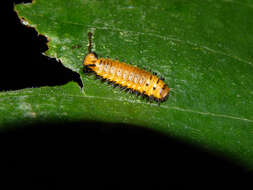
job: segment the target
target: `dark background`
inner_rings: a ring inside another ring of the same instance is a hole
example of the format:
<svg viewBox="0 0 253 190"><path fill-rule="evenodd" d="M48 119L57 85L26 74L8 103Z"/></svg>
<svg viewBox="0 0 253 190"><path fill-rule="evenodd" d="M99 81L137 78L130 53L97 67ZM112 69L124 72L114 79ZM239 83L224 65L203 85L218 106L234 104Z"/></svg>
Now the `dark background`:
<svg viewBox="0 0 253 190"><path fill-rule="evenodd" d="M235 186L242 188L249 184L251 178L248 171L237 163L228 160L217 154L205 151L198 147L147 129L143 126L132 126L120 124L109 124L85 121L58 124L48 121L43 123L26 124L22 123L6 131L0 133L1 157L1 171L5 177L0 179L7 184L9 188L13 186L24 187L31 187L35 189L46 189L50 187L67 187L71 188L91 186L95 188L113 187L119 189L141 188L166 189L172 186L185 188L198 187L205 189L209 187L222 187ZM34 87L63 85L70 81L76 81L81 86L79 74L68 69L55 59L46 57L42 53L48 49L46 37L40 35L32 28L22 25L13 9L13 3L19 3L24 1L5 0L1 7L7 13L2 18L4 26L2 28L2 54L0 76L0 91L13 90Z"/></svg>
<svg viewBox="0 0 253 190"><path fill-rule="evenodd" d="M21 89L31 87L52 86L61 85L65 84L70 81L74 81L81 82L79 74L72 71L66 68L59 62L55 59L43 55L42 52L44 52L48 49L47 44L47 39L45 36L39 35L35 29L30 27L27 27L21 24L17 15L13 10L13 3L30 2L32 1L10 0L4 0L6 6L1 5L2 11L8 11L7 15L2 18L5 24L1 28L4 34L2 35L3 55L1 63L2 68L0 72L0 91Z"/></svg>

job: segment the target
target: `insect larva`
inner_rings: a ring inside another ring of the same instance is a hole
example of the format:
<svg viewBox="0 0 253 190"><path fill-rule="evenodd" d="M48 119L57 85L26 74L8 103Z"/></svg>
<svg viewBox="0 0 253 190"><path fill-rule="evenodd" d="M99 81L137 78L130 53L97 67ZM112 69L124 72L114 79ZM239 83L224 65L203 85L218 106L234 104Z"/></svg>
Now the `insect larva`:
<svg viewBox="0 0 253 190"><path fill-rule="evenodd" d="M123 88L131 91L136 93L136 95L141 95L147 98L151 101L156 101L160 106L160 102L166 101L169 95L170 89L166 83L165 83L163 78L158 78L156 73L152 73L131 65L121 62L107 58L99 58L95 52L92 52L92 34L90 31L88 34L89 39L88 54L85 56L83 64L84 66L84 72L91 72L95 73L98 78L105 80L114 85L118 85Z"/></svg>

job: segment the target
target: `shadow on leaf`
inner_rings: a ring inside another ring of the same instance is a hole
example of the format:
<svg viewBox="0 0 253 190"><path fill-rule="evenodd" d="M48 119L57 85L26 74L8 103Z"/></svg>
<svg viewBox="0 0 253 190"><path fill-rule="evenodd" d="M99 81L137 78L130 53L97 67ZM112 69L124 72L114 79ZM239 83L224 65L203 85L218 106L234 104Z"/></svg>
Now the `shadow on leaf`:
<svg viewBox="0 0 253 190"><path fill-rule="evenodd" d="M1 152L4 156L7 170L6 176L19 181L23 184L36 184L64 186L67 185L82 185L91 184L95 185L108 184L118 184L122 186L127 187L137 183L142 187L159 184L159 187L167 187L174 185L179 187L192 186L204 184L213 185L219 183L232 185L236 185L246 184L247 180L246 172L239 166L211 153L206 152L197 147L189 145L151 130L136 126L121 124L117 124L90 122L75 122L77 123L68 122L60 124L48 123L37 123L13 128L1 133L1 143L6 148Z"/></svg>

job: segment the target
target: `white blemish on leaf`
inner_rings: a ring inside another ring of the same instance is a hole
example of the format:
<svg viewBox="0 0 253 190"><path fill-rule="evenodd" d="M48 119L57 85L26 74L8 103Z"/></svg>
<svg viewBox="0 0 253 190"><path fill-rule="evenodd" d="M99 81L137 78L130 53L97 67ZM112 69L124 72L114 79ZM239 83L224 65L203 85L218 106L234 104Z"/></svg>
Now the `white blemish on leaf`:
<svg viewBox="0 0 253 190"><path fill-rule="evenodd" d="M34 112L33 111L31 105L27 103L23 102L19 104L18 109L22 110L23 114L24 112L24 117L29 118L34 118L36 117L36 113Z"/></svg>
<svg viewBox="0 0 253 190"><path fill-rule="evenodd" d="M22 24L26 26L30 25L29 24L28 21L23 18L22 17L21 22Z"/></svg>

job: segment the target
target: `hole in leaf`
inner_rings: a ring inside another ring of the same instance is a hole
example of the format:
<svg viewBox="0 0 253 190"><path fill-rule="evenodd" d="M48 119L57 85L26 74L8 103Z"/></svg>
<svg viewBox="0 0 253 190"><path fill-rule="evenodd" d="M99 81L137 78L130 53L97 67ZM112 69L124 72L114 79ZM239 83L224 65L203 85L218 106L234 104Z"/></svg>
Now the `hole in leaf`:
<svg viewBox="0 0 253 190"><path fill-rule="evenodd" d="M2 60L0 72L0 91L12 90L16 90L25 88L47 86L52 86L63 85L71 81L76 81L82 88L82 83L79 74L63 66L61 62L53 58L48 57L42 54L44 52L48 49L47 44L48 41L46 37L38 34L34 28L23 25L17 15L13 8L14 3L31 2L31 1L19 1L8 1L8 12L6 16L8 23L8 27L3 27L4 33L3 47L4 47Z"/></svg>

